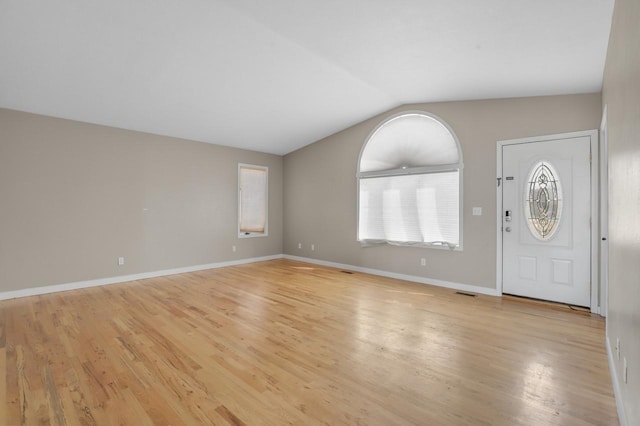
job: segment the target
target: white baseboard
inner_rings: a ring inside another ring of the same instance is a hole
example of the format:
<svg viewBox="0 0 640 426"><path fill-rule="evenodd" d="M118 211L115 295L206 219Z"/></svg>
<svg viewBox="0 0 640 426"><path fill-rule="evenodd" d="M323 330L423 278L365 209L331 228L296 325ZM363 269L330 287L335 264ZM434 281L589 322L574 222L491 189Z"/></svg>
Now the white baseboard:
<svg viewBox="0 0 640 426"><path fill-rule="evenodd" d="M16 298L100 286L184 273L264 261L284 258L304 262L365 273L397 279L448 288L458 290L495 296L500 296L497 290L483 287L445 281L417 276L402 274L369 268L309 258L280 254L276 255L242 259L156 271L68 283L3 292L0 292L0 300L4 300Z"/></svg>
<svg viewBox="0 0 640 426"><path fill-rule="evenodd" d="M356 266L321 260L290 255L286 255L282 256L287 259L315 264L364 273L408 281L448 288L467 292L478 293L493 296L500 296L499 292L495 289L434 279L391 272L369 268Z"/></svg>
<svg viewBox="0 0 640 426"><path fill-rule="evenodd" d="M79 289L125 282L191 272L257 262L283 258L283 254L276 255L250 258L228 261L163 270L105 278L54 285L17 290L4 292L0 292L0 300L4 300L23 297Z"/></svg>
<svg viewBox="0 0 640 426"><path fill-rule="evenodd" d="M607 354L611 377L614 394L620 426L626 426L628 425L624 411L624 407L621 396L620 386L617 373L615 369L614 362L614 358L611 346L610 345L610 340L608 336L606 336L606 344Z"/></svg>

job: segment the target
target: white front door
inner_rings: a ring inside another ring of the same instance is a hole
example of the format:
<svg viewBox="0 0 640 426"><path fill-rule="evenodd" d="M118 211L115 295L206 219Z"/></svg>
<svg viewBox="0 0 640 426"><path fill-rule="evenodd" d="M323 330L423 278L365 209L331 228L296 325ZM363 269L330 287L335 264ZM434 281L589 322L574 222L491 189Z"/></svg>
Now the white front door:
<svg viewBox="0 0 640 426"><path fill-rule="evenodd" d="M591 143L588 135L563 139L505 145L502 148L502 183L503 293L523 296L589 307L591 296L591 186L590 165Z"/></svg>

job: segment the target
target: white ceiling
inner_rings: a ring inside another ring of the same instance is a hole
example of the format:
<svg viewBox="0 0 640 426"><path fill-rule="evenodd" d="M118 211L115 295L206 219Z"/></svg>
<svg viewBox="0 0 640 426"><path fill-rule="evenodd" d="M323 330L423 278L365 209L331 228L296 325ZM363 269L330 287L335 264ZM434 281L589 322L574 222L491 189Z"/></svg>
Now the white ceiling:
<svg viewBox="0 0 640 426"><path fill-rule="evenodd" d="M0 107L278 154L285 154L391 108L405 103L595 92L600 91L614 0L135 0L0 0Z"/></svg>

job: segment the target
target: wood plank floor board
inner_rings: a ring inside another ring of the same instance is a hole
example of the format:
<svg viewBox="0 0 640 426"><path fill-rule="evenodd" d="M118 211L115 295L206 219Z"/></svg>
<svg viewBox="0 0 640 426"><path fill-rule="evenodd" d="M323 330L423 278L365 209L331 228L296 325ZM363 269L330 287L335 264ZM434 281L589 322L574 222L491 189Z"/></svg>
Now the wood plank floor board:
<svg viewBox="0 0 640 426"><path fill-rule="evenodd" d="M603 318L555 304L505 297L457 295L453 290L285 260L270 261L11 300L0 301L0 424L138 425L163 424L212 424L253 425L298 424L554 425L616 425L617 417L606 356Z"/></svg>

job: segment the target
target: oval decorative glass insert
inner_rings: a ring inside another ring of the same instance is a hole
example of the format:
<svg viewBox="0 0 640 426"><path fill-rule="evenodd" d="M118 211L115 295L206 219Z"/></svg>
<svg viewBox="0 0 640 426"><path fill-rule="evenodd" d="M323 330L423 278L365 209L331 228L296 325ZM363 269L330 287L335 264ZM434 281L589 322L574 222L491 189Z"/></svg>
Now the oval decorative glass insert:
<svg viewBox="0 0 640 426"><path fill-rule="evenodd" d="M557 230L560 222L562 211L562 189L555 170L549 162L541 161L533 166L530 172L525 186L524 203L523 210L527 220L527 224L530 231L534 237L540 240L547 240L551 238Z"/></svg>

